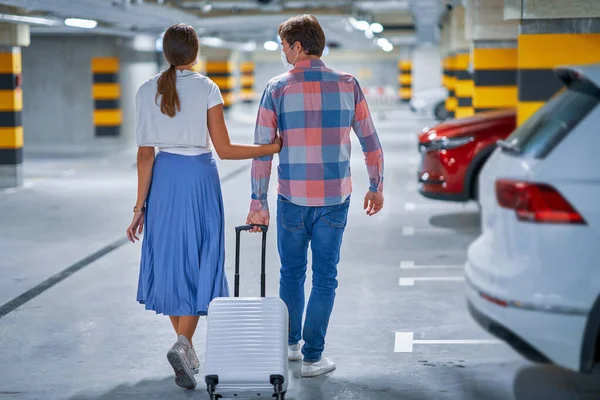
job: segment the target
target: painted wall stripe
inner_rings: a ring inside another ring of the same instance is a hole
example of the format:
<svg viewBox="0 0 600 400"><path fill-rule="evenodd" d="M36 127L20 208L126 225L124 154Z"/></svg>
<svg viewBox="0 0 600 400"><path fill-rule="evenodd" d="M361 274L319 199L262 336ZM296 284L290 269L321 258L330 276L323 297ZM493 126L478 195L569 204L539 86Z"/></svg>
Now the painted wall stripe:
<svg viewBox="0 0 600 400"><path fill-rule="evenodd" d="M120 126L96 126L95 130L96 136L103 137L113 136L118 136L120 133Z"/></svg>
<svg viewBox="0 0 600 400"><path fill-rule="evenodd" d="M476 86L517 86L517 69L513 69L511 70L478 70L474 71L473 75L473 79Z"/></svg>
<svg viewBox="0 0 600 400"><path fill-rule="evenodd" d="M0 53L0 74L20 74L22 71L22 58L20 50L14 49L12 51Z"/></svg>
<svg viewBox="0 0 600 400"><path fill-rule="evenodd" d="M22 127L22 111L0 111L0 127Z"/></svg>
<svg viewBox="0 0 600 400"><path fill-rule="evenodd" d="M0 148L9 149L18 149L23 147L24 141L23 126L14 126L6 127L0 127Z"/></svg>
<svg viewBox="0 0 600 400"><path fill-rule="evenodd" d="M518 39L519 45L519 49L518 64L520 69L551 69L559 65L588 64L598 63L600 56L598 49L600 46L600 33L584 34L573 34L521 34Z"/></svg>
<svg viewBox="0 0 600 400"><path fill-rule="evenodd" d="M469 98L465 98L459 97L458 99L457 97L458 103L458 107L472 107L473 103L472 102L472 98L468 97Z"/></svg>
<svg viewBox="0 0 600 400"><path fill-rule="evenodd" d="M119 73L119 59L115 57L94 57L91 61L91 69L93 73L101 73L99 74L108 73Z"/></svg>
<svg viewBox="0 0 600 400"><path fill-rule="evenodd" d="M518 77L519 89L518 93L520 102L539 101L545 102L563 87L562 82L557 77L553 70L547 69L520 69L518 72Z"/></svg>
<svg viewBox="0 0 600 400"><path fill-rule="evenodd" d="M0 110L5 111L21 111L23 107L22 89L18 89L16 90L0 90Z"/></svg>
<svg viewBox="0 0 600 400"><path fill-rule="evenodd" d="M23 158L23 154L22 147L17 148L0 148L0 165L15 165L22 164Z"/></svg>
<svg viewBox="0 0 600 400"><path fill-rule="evenodd" d="M487 109L485 110L511 107L515 107L518 99L518 90L517 86L495 87L481 87L475 86L474 91L473 105L477 109Z"/></svg>
<svg viewBox="0 0 600 400"><path fill-rule="evenodd" d="M120 101L119 99L116 99L112 100L94 100L94 108L97 110L118 109L120 108Z"/></svg>
<svg viewBox="0 0 600 400"><path fill-rule="evenodd" d="M118 74L112 73L96 73L98 74L94 74L93 81L95 83L118 83L119 79L118 78Z"/></svg>
<svg viewBox="0 0 600 400"><path fill-rule="evenodd" d="M108 110L94 110L94 122L95 126L118 126L122 124L122 111L117 109L112 109Z"/></svg>
<svg viewBox="0 0 600 400"><path fill-rule="evenodd" d="M20 74L8 73L2 73L4 74L0 74L0 90L14 90L18 88L19 87L18 82L20 79Z"/></svg>

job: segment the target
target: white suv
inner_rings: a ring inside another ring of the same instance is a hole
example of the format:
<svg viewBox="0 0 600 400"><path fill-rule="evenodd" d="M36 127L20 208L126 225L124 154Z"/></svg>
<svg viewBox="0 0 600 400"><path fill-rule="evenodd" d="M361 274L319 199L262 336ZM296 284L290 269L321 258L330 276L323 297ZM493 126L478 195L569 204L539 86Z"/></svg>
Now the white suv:
<svg viewBox="0 0 600 400"><path fill-rule="evenodd" d="M472 316L487 330L507 342L530 360L553 363L576 371L591 372L600 361L600 65L556 69L556 73L566 86L505 140L500 142L480 174L479 194L482 210L482 235L469 247L466 267L467 299Z"/></svg>

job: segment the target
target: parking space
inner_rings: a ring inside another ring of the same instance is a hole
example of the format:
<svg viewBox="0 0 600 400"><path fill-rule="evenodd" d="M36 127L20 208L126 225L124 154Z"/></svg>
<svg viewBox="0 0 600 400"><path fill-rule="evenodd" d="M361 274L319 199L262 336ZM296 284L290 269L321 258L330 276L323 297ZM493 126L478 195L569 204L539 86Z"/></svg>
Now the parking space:
<svg viewBox="0 0 600 400"><path fill-rule="evenodd" d="M558 399L600 399L600 382L596 376L582 376L554 367L530 364L506 345L485 332L470 317L466 308L463 274L467 246L479 235L480 225L477 206L438 202L424 198L416 192L417 134L427 121L416 119L406 108L388 112L384 121L376 121L386 156L386 207L380 215L367 218L362 209L362 197L367 187L367 175L356 141L352 162L354 191L339 271L339 288L327 338L326 354L338 364L336 372L314 379L301 378L299 364L290 364L289 398L298 400L495 399L501 400ZM187 392L172 384L172 371L164 357L174 338L168 319L147 312L135 302L140 246L127 243L87 264L0 319L0 399L208 399L201 383L194 392ZM0 193L0 216L31 224L38 219L40 228L32 231L1 227L0 253L11 255L2 259L2 303L34 287L35 283L55 274L120 238L129 218L128 208L135 189L135 176L130 157L123 154L122 162L106 163L101 177L96 168L74 163L46 169L47 176L28 189ZM249 204L249 164L244 162L220 162L226 213L227 274L232 283L234 226L244 222ZM258 292L259 239L249 234L243 237L242 295ZM278 295L278 260L274 229L268 239L268 295ZM228 122L235 140L250 142L252 125L231 117ZM31 196L48 195L49 203L42 218L31 214ZM56 252L56 244L48 238L67 233L76 233L70 248ZM202 367L205 320L200 321L196 343ZM34 237L39 245L35 251L23 244ZM277 181L273 178L270 196L273 205ZM67 177L58 171L73 170Z"/></svg>

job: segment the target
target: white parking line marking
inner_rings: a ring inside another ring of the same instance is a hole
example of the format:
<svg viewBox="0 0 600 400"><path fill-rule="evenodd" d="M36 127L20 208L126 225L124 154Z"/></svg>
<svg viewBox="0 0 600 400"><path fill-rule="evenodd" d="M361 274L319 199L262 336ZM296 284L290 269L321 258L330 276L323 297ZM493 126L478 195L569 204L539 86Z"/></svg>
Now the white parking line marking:
<svg viewBox="0 0 600 400"><path fill-rule="evenodd" d="M395 339L394 352L413 352L413 342L414 332L395 332Z"/></svg>
<svg viewBox="0 0 600 400"><path fill-rule="evenodd" d="M413 227L403 227L402 234L403 232L403 236L414 236L415 234L415 228Z"/></svg>
<svg viewBox="0 0 600 400"><path fill-rule="evenodd" d="M473 339L461 340L463 339L455 340L414 340L414 332L395 332L394 352L399 353L412 353L414 345L470 345L493 344L502 344L502 341L493 339Z"/></svg>
<svg viewBox="0 0 600 400"><path fill-rule="evenodd" d="M450 265L416 265L414 261L402 261L400 264L400 269L462 269L464 268L464 264Z"/></svg>
<svg viewBox="0 0 600 400"><path fill-rule="evenodd" d="M450 277L403 277L399 278L399 286L414 286L417 281L464 281L464 276L452 276Z"/></svg>
<svg viewBox="0 0 600 400"><path fill-rule="evenodd" d="M407 203L404 205L404 209L407 211L411 211L415 210L416 206L415 203Z"/></svg>

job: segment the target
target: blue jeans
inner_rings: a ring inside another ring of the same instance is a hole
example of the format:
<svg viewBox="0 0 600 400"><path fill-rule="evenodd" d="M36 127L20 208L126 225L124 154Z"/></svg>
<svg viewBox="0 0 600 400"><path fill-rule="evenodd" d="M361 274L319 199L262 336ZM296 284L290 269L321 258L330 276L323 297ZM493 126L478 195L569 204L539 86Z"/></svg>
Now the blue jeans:
<svg viewBox="0 0 600 400"><path fill-rule="evenodd" d="M289 345L297 344L303 338L305 343L302 349L304 360L308 362L319 361L324 350L325 338L334 302L337 285L337 265L339 261L343 234L346 226L350 199L339 205L322 207L313 207L297 206L279 195L277 212L278 246L281 261L280 296L287 306L290 320ZM305 294L304 285L306 277L308 247L310 243L313 259L312 269L313 273L311 294L307 305L304 329L301 328L305 305Z"/></svg>

